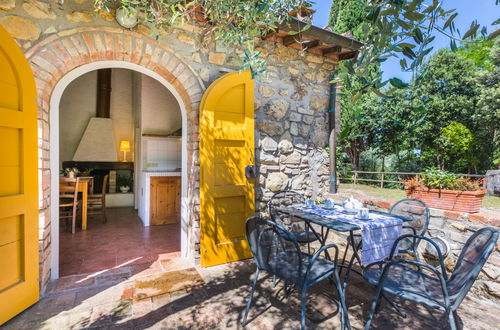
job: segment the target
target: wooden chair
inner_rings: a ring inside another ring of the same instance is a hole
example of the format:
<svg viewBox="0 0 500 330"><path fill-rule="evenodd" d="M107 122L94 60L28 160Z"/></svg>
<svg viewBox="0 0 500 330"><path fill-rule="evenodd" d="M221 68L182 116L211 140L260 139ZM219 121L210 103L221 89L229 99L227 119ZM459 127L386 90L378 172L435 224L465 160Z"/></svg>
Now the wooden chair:
<svg viewBox="0 0 500 330"><path fill-rule="evenodd" d="M60 178L59 185L59 192L60 190L59 199L60 200L59 207L59 219L71 219L72 225L71 230L72 234L75 234L76 226L76 218L78 206L79 206L78 195L79 178Z"/></svg>
<svg viewBox="0 0 500 330"><path fill-rule="evenodd" d="M105 175L103 182L102 188L102 192L99 194L92 194L88 196L88 207L87 205L88 213L89 215L96 214L102 214L103 216L103 222L107 222L106 209L106 192L108 177L108 175Z"/></svg>

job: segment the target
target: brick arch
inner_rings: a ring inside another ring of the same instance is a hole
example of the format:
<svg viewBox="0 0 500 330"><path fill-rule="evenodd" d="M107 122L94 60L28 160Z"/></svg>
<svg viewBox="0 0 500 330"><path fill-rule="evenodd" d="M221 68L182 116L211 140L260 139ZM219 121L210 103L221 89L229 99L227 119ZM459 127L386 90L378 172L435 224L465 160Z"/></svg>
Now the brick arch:
<svg viewBox="0 0 500 330"><path fill-rule="evenodd" d="M199 210L199 196L198 131L198 121L199 105L205 87L202 81L186 61L179 57L168 47L142 34L118 28L108 27L82 27L58 32L43 40L25 52L34 74L37 88L38 118L39 178L40 276L42 289L49 277L51 253L50 248L50 193L51 189L50 156L50 104L52 95L59 81L67 74L78 67L95 62L110 61L120 61L132 63L154 72L167 81L175 90L182 100L187 120L186 144L187 148L187 195L188 199L187 212L187 219L190 226L199 221L199 217L193 210ZM190 227L188 231L188 252L193 252L196 239L196 235Z"/></svg>
<svg viewBox="0 0 500 330"><path fill-rule="evenodd" d="M99 61L122 61L134 63L157 73L173 86L180 95L190 116L190 111L196 111L205 87L201 79L188 64L174 53L171 49L157 41L136 32L117 28L105 27L83 27L60 32L45 39L30 49L25 54L33 70L37 85L39 106L43 110L47 110L51 94L57 83L63 76L78 66Z"/></svg>

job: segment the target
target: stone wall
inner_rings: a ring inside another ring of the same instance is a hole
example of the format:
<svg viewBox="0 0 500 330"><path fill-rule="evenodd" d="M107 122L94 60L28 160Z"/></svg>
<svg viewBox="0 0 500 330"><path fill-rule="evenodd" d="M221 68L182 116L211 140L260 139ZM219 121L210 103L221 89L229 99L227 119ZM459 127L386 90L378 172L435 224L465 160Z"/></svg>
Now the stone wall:
<svg viewBox="0 0 500 330"><path fill-rule="evenodd" d="M500 170L490 170L486 172L486 182L487 194L493 196L500 196Z"/></svg>
<svg viewBox="0 0 500 330"><path fill-rule="evenodd" d="M430 208L430 217L428 237L440 237L445 239L450 245L451 251L451 255L445 260L445 264L449 272L453 271L457 259L467 239L477 230L487 227L494 227L500 230L500 214L488 213L475 213L473 214L435 209ZM471 291L479 295L498 303L500 302L500 241L498 241L496 247L483 268ZM364 203L365 207L377 211L388 212L392 204L397 201L382 200L364 196L355 196ZM331 197L337 200L343 200L348 197L341 194L331 195L327 194L326 197ZM423 243L419 250L423 247Z"/></svg>
<svg viewBox="0 0 500 330"><path fill-rule="evenodd" d="M321 57L307 55L292 49L269 42L262 42L260 50L267 55L269 69L267 81L257 82L256 104L256 163L258 171L258 181L256 194L258 211L265 211L267 202L274 192L286 189L302 191L309 197L315 197L327 192L329 173L329 158L325 148L328 143L328 117L327 113L330 88L328 81L331 73L335 68L336 64L324 61Z"/></svg>
<svg viewBox="0 0 500 330"><path fill-rule="evenodd" d="M38 93L38 101L40 209L40 277L43 288L50 277L50 257L51 253L50 236L50 155L49 134L50 98L57 83L62 77L75 68L92 62L109 60L132 62L155 72L173 85L185 103L188 121L188 225L188 255L194 259L199 258L199 183L198 126L199 104L203 92L207 86L225 73L238 70L241 64L238 59L239 50L228 49L218 43L203 38L207 31L195 22L156 31L142 23L131 31L122 29L114 20L114 11L94 13L92 0L67 0L60 4L54 1L28 0L0 0L0 22L16 40L25 53L34 72ZM274 191L282 189L292 189L302 191L309 197L325 193L328 186L328 157L324 148L328 142L327 113L329 89L328 81L337 64L331 60L288 48L269 41L260 41L258 48L269 63L268 70L261 80L256 81L255 104L255 141L258 176L256 184L257 211L264 210L267 201Z"/></svg>

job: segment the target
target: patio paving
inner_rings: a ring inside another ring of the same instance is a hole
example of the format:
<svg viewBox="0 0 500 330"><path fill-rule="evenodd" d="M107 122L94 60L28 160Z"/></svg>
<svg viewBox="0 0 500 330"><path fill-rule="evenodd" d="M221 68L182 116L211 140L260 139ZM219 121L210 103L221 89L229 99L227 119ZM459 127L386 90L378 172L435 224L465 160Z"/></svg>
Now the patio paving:
<svg viewBox="0 0 500 330"><path fill-rule="evenodd" d="M76 276L64 278L52 283L46 296L33 306L4 325L5 329L193 329L237 329L243 313L255 266L252 260L248 260L209 268L196 268L206 283L195 287L138 300L133 299L133 280L145 275L133 268L120 268L118 273L99 274L85 283L85 279ZM248 329L294 329L300 326L299 302L297 292L283 301L281 284L273 289L271 285L271 277L261 280L256 296L256 301L250 312ZM447 320L440 312L395 299L407 314L408 318L401 318L384 302L372 325L372 329L447 329ZM312 329L325 329L340 328L335 300L336 295L327 280L310 290L308 308L308 327ZM500 314L496 305L470 294L463 303L459 311L460 320L465 329L491 329L500 327ZM369 303L374 290L357 275L352 275L347 294L351 324L354 329L361 329L366 318ZM164 262L164 271L193 267L183 259L172 259Z"/></svg>

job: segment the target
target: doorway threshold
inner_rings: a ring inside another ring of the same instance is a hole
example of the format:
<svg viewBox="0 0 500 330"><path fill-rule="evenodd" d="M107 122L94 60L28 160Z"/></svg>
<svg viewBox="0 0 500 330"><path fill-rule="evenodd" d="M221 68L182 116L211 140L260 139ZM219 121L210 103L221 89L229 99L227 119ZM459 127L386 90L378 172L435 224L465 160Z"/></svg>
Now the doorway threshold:
<svg viewBox="0 0 500 330"><path fill-rule="evenodd" d="M157 275L160 276L166 273L193 268L194 264L188 260L180 257L180 252L170 253L171 259L163 258L154 262L126 265L101 271L82 274L64 276L56 280L49 282L46 290L43 295L47 296L71 293L82 294L80 293L103 291L112 288L118 296L113 298L126 299L127 291L133 289L135 281Z"/></svg>

